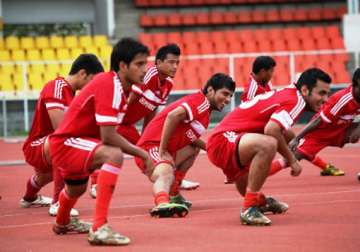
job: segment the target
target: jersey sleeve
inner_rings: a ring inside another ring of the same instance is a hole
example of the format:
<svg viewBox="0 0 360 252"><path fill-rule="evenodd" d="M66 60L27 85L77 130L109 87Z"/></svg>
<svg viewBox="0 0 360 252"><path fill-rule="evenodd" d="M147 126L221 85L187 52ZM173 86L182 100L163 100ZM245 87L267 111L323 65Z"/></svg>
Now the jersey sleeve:
<svg viewBox="0 0 360 252"><path fill-rule="evenodd" d="M67 104L66 95L66 89L65 85L69 85L60 80L56 80L48 83L42 91L41 94L41 98L47 110L57 109L64 110L70 104Z"/></svg>
<svg viewBox="0 0 360 252"><path fill-rule="evenodd" d="M95 92L95 118L98 125L103 126L110 126L114 125L115 126L122 122L122 120L125 114L125 111L122 111L121 107L123 103L123 92L121 84L119 80L115 76L113 79L109 80L105 83L99 83Z"/></svg>
<svg viewBox="0 0 360 252"><path fill-rule="evenodd" d="M200 115L200 114L209 109L210 106L209 103L205 97L201 97L195 96L190 99L188 99L181 103L180 106L184 108L187 114L187 120L186 118L185 122L190 122L197 119Z"/></svg>
<svg viewBox="0 0 360 252"><path fill-rule="evenodd" d="M327 123L336 123L344 113L346 113L348 107L350 103L352 96L350 95L352 94L343 96L335 102L332 102L331 100L324 104L324 105L320 113L320 116L323 121Z"/></svg>
<svg viewBox="0 0 360 252"><path fill-rule="evenodd" d="M288 99L278 107L274 113L271 116L270 120L278 124L282 129L287 130L291 128L305 108L305 103L304 99L300 96L298 94L297 99Z"/></svg>

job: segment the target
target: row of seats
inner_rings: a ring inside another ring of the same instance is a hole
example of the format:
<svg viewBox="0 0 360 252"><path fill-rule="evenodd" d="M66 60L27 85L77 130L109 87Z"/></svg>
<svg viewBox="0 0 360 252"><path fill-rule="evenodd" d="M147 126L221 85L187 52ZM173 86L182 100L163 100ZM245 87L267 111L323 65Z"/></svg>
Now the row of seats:
<svg viewBox="0 0 360 252"><path fill-rule="evenodd" d="M85 48L94 47L99 48L110 44L107 37L103 35L96 35L92 36L88 35L80 36L75 36L71 35L69 36L51 36L23 37L9 36L4 39L0 38L0 49L16 50L21 49L25 50L36 49L46 49L51 48L55 49L66 48L70 49L73 48Z"/></svg>
<svg viewBox="0 0 360 252"><path fill-rule="evenodd" d="M149 46L152 55L156 54L157 49L163 45L169 43L177 43L181 49L183 54L202 54L225 53L263 52L278 51L289 51L327 49L344 49L344 43L338 26L314 26L312 27L298 27L263 29L252 30L248 29L221 31L207 32L203 31L199 32L188 32L152 33L142 33L139 38L142 42Z"/></svg>
<svg viewBox="0 0 360 252"><path fill-rule="evenodd" d="M25 50L21 49L7 50L0 50L0 61L23 61L56 60L73 60L82 53L92 53L105 60L109 58L112 50L112 47L109 45L104 45L100 47L91 46L86 48L77 47L69 48L57 48L35 49L31 49Z"/></svg>
<svg viewBox="0 0 360 252"><path fill-rule="evenodd" d="M218 11L193 13L181 13L177 12L171 13L144 14L140 16L140 26L145 28L154 27L183 26L206 25L222 25L245 24L275 23L278 22L292 22L315 21L325 21L340 20L347 11L346 6L342 6L317 8L288 8L288 7L277 9L266 9L244 10L235 12L233 11L222 12Z"/></svg>
<svg viewBox="0 0 360 252"><path fill-rule="evenodd" d="M233 4L231 5L242 4L256 4L283 3L300 3L313 2L315 1L307 0L135 0L135 6L140 7L155 7L174 6L172 7L181 6L192 6L215 5L226 5Z"/></svg>

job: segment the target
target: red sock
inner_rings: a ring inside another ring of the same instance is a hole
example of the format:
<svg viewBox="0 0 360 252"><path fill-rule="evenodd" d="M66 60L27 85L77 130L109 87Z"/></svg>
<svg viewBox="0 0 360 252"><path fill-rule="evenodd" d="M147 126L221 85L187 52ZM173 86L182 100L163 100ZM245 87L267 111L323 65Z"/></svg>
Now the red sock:
<svg viewBox="0 0 360 252"><path fill-rule="evenodd" d="M316 157L311 161L314 165L319 167L319 168L323 170L326 169L327 165L327 163L318 156L314 156Z"/></svg>
<svg viewBox="0 0 360 252"><path fill-rule="evenodd" d="M177 195L179 192L179 188L181 184L181 183L184 178L186 174L184 171L175 170L175 179L171 187L170 191L170 195L173 196Z"/></svg>
<svg viewBox="0 0 360 252"><path fill-rule="evenodd" d="M29 202L30 202L34 201L37 197L37 193L40 191L41 187L36 183L35 179L35 175L34 175L30 177L27 182L25 196L24 194L23 199Z"/></svg>
<svg viewBox="0 0 360 252"><path fill-rule="evenodd" d="M97 194L95 212L93 227L94 232L95 231L107 222L108 211L110 203L116 183L118 175L120 171L120 167L108 163L104 163L100 169L97 181Z"/></svg>
<svg viewBox="0 0 360 252"><path fill-rule="evenodd" d="M76 203L78 198L72 198L67 194L65 189L63 189L60 194L59 197L59 207L56 219L56 223L60 225L65 225L69 224L70 220L70 214L71 210L74 206Z"/></svg>
<svg viewBox="0 0 360 252"><path fill-rule="evenodd" d="M259 206L264 204L265 202L265 196L260 192L252 192L248 190L245 195L244 202L243 201L243 206L244 210L245 210L250 207L255 206Z"/></svg>
<svg viewBox="0 0 360 252"><path fill-rule="evenodd" d="M96 170L91 174L90 179L91 177L91 185L97 184L98 174L99 176L100 170Z"/></svg>
<svg viewBox="0 0 360 252"><path fill-rule="evenodd" d="M162 203L169 203L169 194L163 191L159 192L154 195L154 202L156 206Z"/></svg>
<svg viewBox="0 0 360 252"><path fill-rule="evenodd" d="M54 203L58 202L60 193L64 187L64 182L63 178L60 173L59 169L53 167L53 178L54 186L53 199L52 203L54 204Z"/></svg>
<svg viewBox="0 0 360 252"><path fill-rule="evenodd" d="M282 159L278 159L274 161L273 161L271 165L270 171L269 172L269 176L273 175L285 168L287 167L286 162Z"/></svg>

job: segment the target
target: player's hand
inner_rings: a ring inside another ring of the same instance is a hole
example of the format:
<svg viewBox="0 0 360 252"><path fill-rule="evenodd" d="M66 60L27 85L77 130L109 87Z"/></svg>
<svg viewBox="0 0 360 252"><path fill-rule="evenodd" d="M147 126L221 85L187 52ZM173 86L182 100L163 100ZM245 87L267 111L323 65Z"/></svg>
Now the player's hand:
<svg viewBox="0 0 360 252"><path fill-rule="evenodd" d="M296 152L297 147L299 144L300 139L294 138L294 139L290 141L289 146L290 150L294 152L295 150Z"/></svg>
<svg viewBox="0 0 360 252"><path fill-rule="evenodd" d="M291 175L294 176L299 176L301 174L302 168L299 163L300 162L297 161L293 162L291 165L290 163L291 171Z"/></svg>
<svg viewBox="0 0 360 252"><path fill-rule="evenodd" d="M161 151L163 152L159 152L160 156L161 161L162 160L165 160L170 162L172 162L170 163L174 165L175 163L171 154L167 151Z"/></svg>

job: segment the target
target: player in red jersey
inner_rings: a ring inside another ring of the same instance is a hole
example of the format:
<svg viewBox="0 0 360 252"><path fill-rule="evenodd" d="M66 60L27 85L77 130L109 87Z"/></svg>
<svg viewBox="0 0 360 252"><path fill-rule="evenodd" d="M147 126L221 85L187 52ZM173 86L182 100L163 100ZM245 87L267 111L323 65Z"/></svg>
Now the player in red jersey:
<svg viewBox="0 0 360 252"><path fill-rule="evenodd" d="M173 86L173 82L172 78L174 78L180 61L179 59L181 52L179 47L175 44L168 44L158 49L155 59L155 65L148 70L144 78L144 83L142 84L132 85L128 103L127 113L126 113L122 123L118 126L117 131L120 135L124 136L127 140L134 144L136 144L140 137L139 133L135 126L136 123L143 119L143 130L155 115L159 106L164 106L168 98L170 92ZM90 195L94 198L96 198L96 182L98 173L96 170L91 176L91 182Z"/></svg>
<svg viewBox="0 0 360 252"><path fill-rule="evenodd" d="M218 73L212 76L208 81L202 91L186 96L171 104L159 113L147 126L137 145L148 151L154 165L153 169L147 169L142 160L136 157L135 160L138 166L149 178L153 183L153 190L155 206L151 211L151 216L168 217L176 215L181 216L185 216L189 210L182 198L180 202L170 202L169 194L177 196L178 184L174 183L176 170L185 173L192 166L198 154L200 149L205 150L205 143L200 138L201 134L205 131L209 123L211 111L215 110L221 111L225 105L229 103L235 89L235 82L227 75Z"/></svg>
<svg viewBox="0 0 360 252"><path fill-rule="evenodd" d="M58 207L58 196L63 187L63 180L52 168L49 154L47 138L58 126L62 120L66 111L70 104L76 91L82 89L93 77L96 74L103 71L103 67L95 55L89 54L82 54L74 61L68 76L66 78L60 77L48 82L41 91L40 96L36 105L33 123L28 137L23 146L23 150L26 162L34 167L35 173L32 177L28 179L25 194L20 201L20 205L25 208L33 206L48 206L51 202L51 198L45 197L37 194L41 188L53 180L55 184L53 199L53 203L49 210L50 215L56 215ZM72 208L72 215L77 216L78 212Z"/></svg>
<svg viewBox="0 0 360 252"><path fill-rule="evenodd" d="M282 213L289 209L287 205L270 197L265 197L260 191L268 175L272 160L278 151L288 162L292 169L292 175L296 176L300 174L302 168L289 148L283 132L288 131L306 107L314 111L319 111L323 102L327 99L330 88L331 77L320 69L312 68L303 72L296 84L287 87L283 89L271 91L257 96L251 100L243 103L224 118L214 130L207 143L207 152L209 160L215 165L220 168L230 181L235 181L236 187L240 194L245 197L240 217L241 223L251 225L270 225L271 221L263 213L270 211L274 213Z"/></svg>
<svg viewBox="0 0 360 252"><path fill-rule="evenodd" d="M246 83L244 87L244 91L241 97L241 101L244 102L253 99L256 95L264 93L270 91L272 88L271 79L273 75L276 64L275 60L269 56L259 56L254 60L252 67L252 72L250 75L248 83Z"/></svg>
<svg viewBox="0 0 360 252"><path fill-rule="evenodd" d="M99 245L125 245L129 243L130 239L112 230L107 223L108 210L117 179L123 160L123 152L142 158L147 166L151 169L152 164L147 152L129 142L116 132L117 125L121 123L125 114L127 106L127 96L130 92L132 83L141 83L146 72L147 57L149 52L147 47L132 39L126 38L121 40L114 46L111 56L111 71L99 74L74 98L60 126L49 138L50 150L53 166L59 169L65 181L65 188L61 193L59 199L60 205L53 231L57 234L64 234L69 232L82 233L89 233L88 241L92 244ZM88 178L94 169L101 169L98 179L97 195L93 225L70 217L70 209L74 206L78 199L86 190Z"/></svg>
<svg viewBox="0 0 360 252"><path fill-rule="evenodd" d="M322 149L329 146L342 147L347 143L355 143L359 140L360 132L359 123L354 123L355 117L360 115L360 67L354 73L352 81L352 85L333 94L323 106L320 112L316 114L308 124L295 138L290 144L290 148L292 148L298 160L305 159L311 162L322 170L320 175L327 176L339 176L344 175L344 172L325 162L317 155ZM270 172L271 175L282 169L287 167L286 161L279 159L273 162Z"/></svg>

